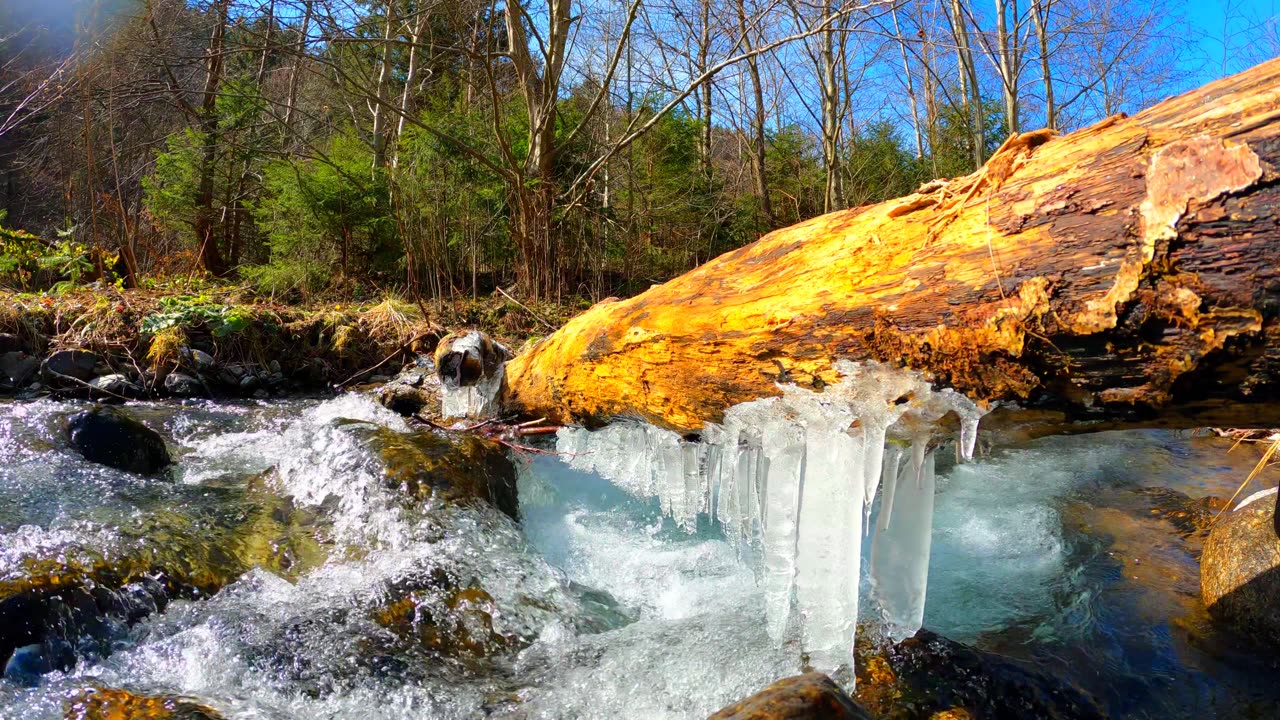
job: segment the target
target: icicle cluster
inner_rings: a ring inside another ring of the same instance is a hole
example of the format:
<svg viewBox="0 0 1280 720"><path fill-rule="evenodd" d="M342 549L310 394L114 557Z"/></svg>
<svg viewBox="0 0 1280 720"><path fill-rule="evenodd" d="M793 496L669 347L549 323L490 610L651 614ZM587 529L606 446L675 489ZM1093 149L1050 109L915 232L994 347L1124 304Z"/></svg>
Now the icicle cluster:
<svg viewBox="0 0 1280 720"><path fill-rule="evenodd" d="M483 377L475 385L453 388L442 386L442 416L446 418L486 418L495 415L498 410L498 397L503 379L505 363L499 365L496 372L491 376Z"/></svg>
<svg viewBox="0 0 1280 720"><path fill-rule="evenodd" d="M872 543L870 576L888 633L896 639L908 637L921 627L926 592L934 496L934 464L929 445L938 421L952 411L960 418L959 453L967 460L973 455L981 409L954 389L934 390L920 374L871 363L836 362L843 381L818 394L795 386L781 386L784 395L740 404L728 410L722 425L706 427L702 442L690 442L669 431L638 423L617 423L596 432L567 427L558 434L557 449L574 468L599 474L639 497L659 497L663 510L687 530L695 530L699 513L708 516L750 556L761 559L769 634L779 640L795 622L812 665L828 671L849 664L858 614L861 549L876 492L883 485L883 496Z"/></svg>

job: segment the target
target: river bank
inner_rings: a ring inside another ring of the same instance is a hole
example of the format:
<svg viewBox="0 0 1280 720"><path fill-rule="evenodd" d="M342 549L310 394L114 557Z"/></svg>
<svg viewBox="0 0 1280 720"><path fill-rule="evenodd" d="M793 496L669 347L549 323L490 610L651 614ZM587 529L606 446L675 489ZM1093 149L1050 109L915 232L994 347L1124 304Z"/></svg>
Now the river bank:
<svg viewBox="0 0 1280 720"><path fill-rule="evenodd" d="M57 294L0 292L0 393L28 399L45 395L124 399L163 397L274 397L387 380L414 354L430 354L438 340L454 329L477 326L515 348L552 330L587 304L585 300L531 307L502 297L419 303L388 295L374 299L283 304L232 286L203 285L155 290L124 290L100 283Z"/></svg>

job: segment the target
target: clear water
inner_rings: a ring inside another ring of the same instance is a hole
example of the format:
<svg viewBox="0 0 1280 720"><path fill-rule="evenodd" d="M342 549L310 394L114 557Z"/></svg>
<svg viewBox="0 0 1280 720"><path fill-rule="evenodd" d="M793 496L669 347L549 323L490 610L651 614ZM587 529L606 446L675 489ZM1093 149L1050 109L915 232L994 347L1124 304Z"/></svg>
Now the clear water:
<svg viewBox="0 0 1280 720"><path fill-rule="evenodd" d="M109 656L85 655L72 671L46 675L39 687L25 688L0 679L0 718L61 718L67 692L90 684L191 697L232 718L697 718L802 668L797 641L770 642L757 573L704 517L692 533L663 517L658 502L638 500L608 482L541 454L521 459L519 524L493 509L409 504L381 484L381 462L357 430L371 424L405 432L404 422L359 395L333 399L236 405L133 405L130 411L171 438L179 463L168 478L139 478L82 462L61 440L62 422L79 406L56 402L0 405L0 582L19 577L35 558L122 558L155 539L146 533L177 516L201 528L232 524L250 492L270 492L313 514L308 525L328 558L287 577L252 569L210 598L179 600L116 636ZM1227 454L1228 442L1183 433L1129 432L1041 440L965 466L940 466L926 626L947 636L1026 660L1091 691L1115 717L1274 717L1280 714L1280 692L1251 658L1234 655L1206 622L1197 600L1196 545L1152 513L1147 487L1171 487L1194 497L1229 496L1258 455L1249 447ZM443 654L391 632L373 618L400 587L430 588L439 572L488 591L494 631L519 640L513 650L480 657Z"/></svg>

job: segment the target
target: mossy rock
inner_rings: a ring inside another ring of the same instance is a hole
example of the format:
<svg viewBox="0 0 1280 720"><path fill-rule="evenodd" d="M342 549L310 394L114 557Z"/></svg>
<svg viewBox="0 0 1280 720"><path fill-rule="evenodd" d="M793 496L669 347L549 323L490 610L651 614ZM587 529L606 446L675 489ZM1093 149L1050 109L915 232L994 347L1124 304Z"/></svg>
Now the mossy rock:
<svg viewBox="0 0 1280 720"><path fill-rule="evenodd" d="M1100 720L1106 716L1093 698L1074 685L998 655L982 651L922 629L915 636L895 645L881 646L869 639L860 638L857 648L857 700L884 720L927 720L938 716L952 718L972 717L1001 719L1040 718L1046 720Z"/></svg>
<svg viewBox="0 0 1280 720"><path fill-rule="evenodd" d="M400 637L426 649L454 659L478 660L517 649L525 644L518 638L504 636L494 629L493 616L497 611L496 603L488 593L473 582L464 586L457 586L454 580L442 571L436 571L422 581L392 589L390 600L373 612L374 620Z"/></svg>
<svg viewBox="0 0 1280 720"><path fill-rule="evenodd" d="M106 656L121 628L162 609L174 598L209 597L256 566L291 578L323 563L327 552L286 499L240 488L201 488L202 493L224 496L211 498L218 511L202 515L195 507L190 515L164 509L143 515L136 523L118 529L123 542L108 549L74 545L57 549L48 557L28 557L22 572L0 579L0 668L17 648L35 644L47 647L46 655L61 657L60 649L68 645L90 654Z"/></svg>
<svg viewBox="0 0 1280 720"><path fill-rule="evenodd" d="M1258 641L1274 646L1280 646L1280 552L1280 542L1274 524L1275 505L1272 498L1263 498L1235 511L1223 515L1205 542L1201 558L1201 594L1203 602L1214 619Z"/></svg>
<svg viewBox="0 0 1280 720"><path fill-rule="evenodd" d="M722 709L710 716L709 720L872 720L872 716L852 699L830 678L820 673L810 673L780 680L749 697Z"/></svg>
<svg viewBox="0 0 1280 720"><path fill-rule="evenodd" d="M514 519L518 517L518 501L515 468L499 443L470 434L429 432L399 433L386 428L369 428L371 443L385 464L385 482L388 487L402 492L407 498L461 504L481 501L490 503Z"/></svg>
<svg viewBox="0 0 1280 720"><path fill-rule="evenodd" d="M223 716L211 708L188 699L170 696L145 696L118 689L90 687L74 691L68 695L64 717L68 720L222 720Z"/></svg>

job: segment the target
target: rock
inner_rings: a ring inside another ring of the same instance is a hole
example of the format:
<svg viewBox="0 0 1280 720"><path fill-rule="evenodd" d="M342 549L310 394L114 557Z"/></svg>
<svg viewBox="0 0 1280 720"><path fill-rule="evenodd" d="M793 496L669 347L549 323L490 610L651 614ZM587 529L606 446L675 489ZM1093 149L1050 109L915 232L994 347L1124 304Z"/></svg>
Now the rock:
<svg viewBox="0 0 1280 720"><path fill-rule="evenodd" d="M14 387L24 387L40 367L40 360L21 351L8 351L0 355L0 375L7 377Z"/></svg>
<svg viewBox="0 0 1280 720"><path fill-rule="evenodd" d="M208 353L201 350L192 348L186 353L197 370L203 372L212 370L216 365L215 359Z"/></svg>
<svg viewBox="0 0 1280 720"><path fill-rule="evenodd" d="M73 415L68 422L68 435L70 443L87 460L130 472L142 474L153 474L171 463L163 438L153 430L115 409L104 407L99 407Z"/></svg>
<svg viewBox="0 0 1280 720"><path fill-rule="evenodd" d="M259 378L254 373L248 373L240 380L239 385L240 391L246 394L252 393L259 386L260 382Z"/></svg>
<svg viewBox="0 0 1280 720"><path fill-rule="evenodd" d="M278 360L273 359L268 363L268 368L273 375L278 375L282 372L280 364Z"/></svg>
<svg viewBox="0 0 1280 720"><path fill-rule="evenodd" d="M254 391L251 397L255 399L264 400L270 398L270 393L265 389L259 389Z"/></svg>
<svg viewBox="0 0 1280 720"><path fill-rule="evenodd" d="M383 427L364 429L368 441L379 453L385 465L384 480L386 486L401 491L406 498L422 500L429 498L448 503L489 502L514 519L518 519L518 502L515 468L501 446L494 442L470 434L448 435L434 432L398 433Z"/></svg>
<svg viewBox="0 0 1280 720"><path fill-rule="evenodd" d="M46 358L41 366L41 374L45 381L51 385L72 384L65 379L69 377L82 381L86 381L93 377L94 369L100 361L95 353L83 350L61 350L55 352Z"/></svg>
<svg viewBox="0 0 1280 720"><path fill-rule="evenodd" d="M171 696L145 696L118 689L91 687L69 693L64 718L68 720L107 720L129 718L159 720L221 720L222 716L211 708L183 698Z"/></svg>
<svg viewBox="0 0 1280 720"><path fill-rule="evenodd" d="M1280 550L1280 542L1274 524L1275 504L1272 498L1262 498L1221 517L1205 542L1201 557L1201 594L1203 602L1214 619L1235 629L1247 636L1268 644L1280 646Z"/></svg>
<svg viewBox="0 0 1280 720"><path fill-rule="evenodd" d="M450 334L441 340L436 349L434 357L436 371L440 379L447 387L455 388L473 385L482 379L492 377L504 363L512 357L511 351L481 331L472 330L462 333Z"/></svg>
<svg viewBox="0 0 1280 720"><path fill-rule="evenodd" d="M402 638L451 657L483 658L523 646L524 639L504 636L493 628L493 616L499 612L493 599L485 590L474 584L464 588L456 587L454 580L438 569L422 581L388 589L389 600L373 612L373 620Z"/></svg>
<svg viewBox="0 0 1280 720"><path fill-rule="evenodd" d="M98 377L89 382L91 386L102 393L111 396L131 398L141 397L144 393L143 388L131 380L128 376L117 373Z"/></svg>
<svg viewBox="0 0 1280 720"><path fill-rule="evenodd" d="M204 391L203 385L195 377L179 372L172 372L165 377L164 388L169 394L180 397L189 397L202 395Z"/></svg>
<svg viewBox="0 0 1280 720"><path fill-rule="evenodd" d="M434 370L434 362L429 358L421 357L408 366L397 376L378 389L376 397L379 403L397 413L406 416L421 414L439 417L441 409L441 383Z"/></svg>
<svg viewBox="0 0 1280 720"><path fill-rule="evenodd" d="M1044 720L1101 720L1107 716L1092 697L1074 685L1007 658L948 639L928 630L921 630L914 636L876 655L863 645L858 648L857 666L858 670L857 698L882 717L898 717L901 710L909 708L908 717L927 717L932 714L963 709L976 718L1006 719L1037 718ZM876 670L877 678L866 677L868 670Z"/></svg>
<svg viewBox="0 0 1280 720"><path fill-rule="evenodd" d="M22 340L16 335L9 333L0 333L0 353L17 352L22 351L24 347Z"/></svg>
<svg viewBox="0 0 1280 720"><path fill-rule="evenodd" d="M724 708L710 716L709 720L871 720L872 716L848 696L838 685L822 673L809 673L784 679L774 683L754 695Z"/></svg>

